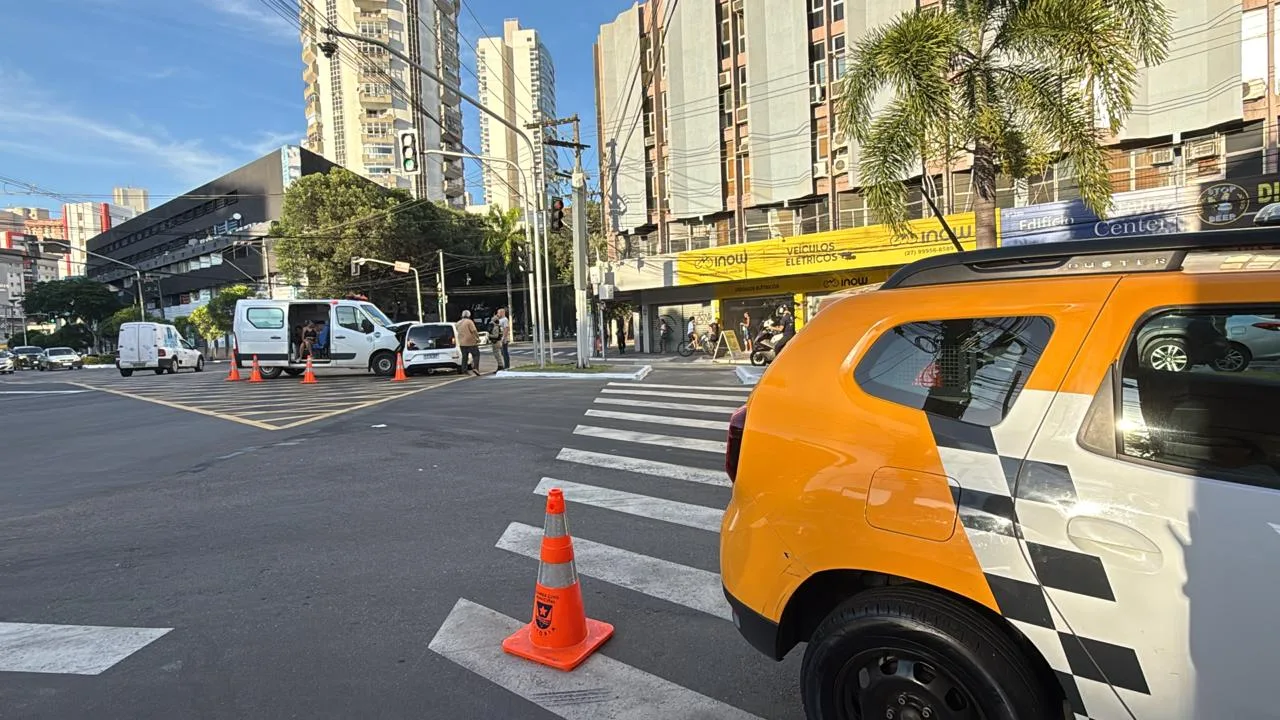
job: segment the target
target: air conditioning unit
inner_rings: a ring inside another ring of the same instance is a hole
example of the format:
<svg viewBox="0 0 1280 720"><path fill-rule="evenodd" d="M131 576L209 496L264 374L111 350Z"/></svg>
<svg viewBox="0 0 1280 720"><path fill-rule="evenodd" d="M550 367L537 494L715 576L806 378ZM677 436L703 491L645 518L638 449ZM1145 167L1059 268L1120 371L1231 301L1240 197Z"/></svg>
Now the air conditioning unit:
<svg viewBox="0 0 1280 720"><path fill-rule="evenodd" d="M825 159L814 163L813 168L813 176L816 178L821 178L829 176L828 167L828 163Z"/></svg>
<svg viewBox="0 0 1280 720"><path fill-rule="evenodd" d="M833 136L833 142L836 147L848 147L850 139L848 133L844 131L836 131Z"/></svg>
<svg viewBox="0 0 1280 720"><path fill-rule="evenodd" d="M847 156L835 158L832 164L832 172L837 175L847 173L849 170L849 160Z"/></svg>
<svg viewBox="0 0 1280 720"><path fill-rule="evenodd" d="M732 86L732 75L731 71L723 71L719 73L719 86L722 88Z"/></svg>
<svg viewBox="0 0 1280 720"><path fill-rule="evenodd" d="M1218 142L1216 137L1208 139L1195 141L1184 145L1184 155L1188 161L1194 161L1214 157L1218 155Z"/></svg>
<svg viewBox="0 0 1280 720"><path fill-rule="evenodd" d="M1248 101L1260 99L1264 97L1266 93L1267 85L1265 78L1254 78L1243 83L1243 100Z"/></svg>
<svg viewBox="0 0 1280 720"><path fill-rule="evenodd" d="M739 154L746 153L750 152L751 146L751 142L750 137L742 138L739 144L738 149Z"/></svg>
<svg viewBox="0 0 1280 720"><path fill-rule="evenodd" d="M747 107L743 106L736 109L735 114L735 122L740 123L746 122L748 119Z"/></svg>
<svg viewBox="0 0 1280 720"><path fill-rule="evenodd" d="M1152 150L1150 162L1151 166L1168 165L1173 164L1175 157L1174 148L1162 148L1160 149Z"/></svg>

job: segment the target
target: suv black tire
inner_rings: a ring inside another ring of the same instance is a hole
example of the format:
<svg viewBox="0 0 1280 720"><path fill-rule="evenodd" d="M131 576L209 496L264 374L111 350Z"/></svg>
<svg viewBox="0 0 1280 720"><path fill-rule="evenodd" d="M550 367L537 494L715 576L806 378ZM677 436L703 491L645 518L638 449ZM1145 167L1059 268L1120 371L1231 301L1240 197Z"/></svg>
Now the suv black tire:
<svg viewBox="0 0 1280 720"><path fill-rule="evenodd" d="M1184 372L1192 369L1192 361L1185 342L1181 339L1176 337L1162 337L1149 342L1142 352L1142 363L1145 368L1168 372Z"/></svg>
<svg viewBox="0 0 1280 720"><path fill-rule="evenodd" d="M801 671L801 691L808 720L844 720L885 718L887 709L900 716L902 707L915 707L918 715L926 717L984 717L990 720L1042 720L1066 717L1060 688L1050 686L1012 636L976 610L931 590L898 586L867 591L836 607L815 631L806 648ZM965 706L973 715L960 714ZM847 708L861 711L855 716ZM921 709L931 707L928 716Z"/></svg>

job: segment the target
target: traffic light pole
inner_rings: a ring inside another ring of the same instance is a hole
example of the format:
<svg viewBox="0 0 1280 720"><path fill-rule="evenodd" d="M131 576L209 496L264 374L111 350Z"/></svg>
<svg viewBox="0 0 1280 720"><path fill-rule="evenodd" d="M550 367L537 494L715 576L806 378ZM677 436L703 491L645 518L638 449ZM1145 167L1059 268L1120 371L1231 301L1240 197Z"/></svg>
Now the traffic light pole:
<svg viewBox="0 0 1280 720"><path fill-rule="evenodd" d="M487 107L483 103L462 91L458 85L447 82L436 73L428 69L388 43L381 40L339 30L331 26L321 29L325 35L373 45L380 47L423 74L441 87L456 93L459 97L516 134L526 145L533 163L534 200L537 216L540 220L544 211L543 202L544 190L543 177L538 170L536 147L527 133L517 125ZM549 253L545 226L540 221L534 229L534 256L542 255L545 267ZM331 40L319 44L319 48L326 57L332 57L338 50L338 44ZM541 296L535 293L536 304L541 303ZM547 337L550 342L551 332L547 327ZM545 362L539 353L539 365ZM545 316L549 315L549 298ZM539 327L537 332L541 333L543 329Z"/></svg>
<svg viewBox="0 0 1280 720"><path fill-rule="evenodd" d="M573 224L572 229L572 258L576 345L576 363L579 368L588 368L592 351L590 304L587 280L587 261L588 227L586 201L586 183L585 172L582 166L582 150L588 146L580 143L580 128L579 117L575 114L568 118L550 121L545 125L557 125L569 123L573 124L573 142L566 142L554 139L544 140L548 145L573 148L575 155L575 165L571 176ZM603 330L602 326L601 337L603 359Z"/></svg>

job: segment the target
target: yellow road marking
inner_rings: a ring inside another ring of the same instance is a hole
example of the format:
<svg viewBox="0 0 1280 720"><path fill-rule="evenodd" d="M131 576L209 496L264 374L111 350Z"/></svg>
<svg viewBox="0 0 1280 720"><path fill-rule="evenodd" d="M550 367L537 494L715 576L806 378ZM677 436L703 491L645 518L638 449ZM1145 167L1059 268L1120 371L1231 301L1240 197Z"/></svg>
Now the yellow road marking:
<svg viewBox="0 0 1280 720"><path fill-rule="evenodd" d="M261 422L191 406L182 405L159 399L113 389L105 388L72 381L68 381L67 384L104 392L124 397L152 403L179 410L191 412L247 425L260 429L269 430L279 429Z"/></svg>
<svg viewBox="0 0 1280 720"><path fill-rule="evenodd" d="M411 390L399 396L382 398L369 401L353 407L328 413L309 419L282 426L278 429L288 429L331 417L380 404L389 400L407 396L431 389L443 387L458 381L469 379L465 376L453 378L440 383Z"/></svg>

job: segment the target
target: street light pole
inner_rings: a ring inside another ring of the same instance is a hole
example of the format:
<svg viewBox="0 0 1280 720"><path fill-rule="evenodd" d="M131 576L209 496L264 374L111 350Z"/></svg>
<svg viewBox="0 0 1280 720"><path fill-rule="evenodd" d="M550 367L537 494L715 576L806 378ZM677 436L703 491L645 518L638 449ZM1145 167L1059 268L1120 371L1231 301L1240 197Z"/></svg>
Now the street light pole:
<svg viewBox="0 0 1280 720"><path fill-rule="evenodd" d="M415 278L415 285L417 302L418 322L424 322L422 306L422 295L420 281L419 271L406 261L391 262L372 258L356 257L351 260L353 265L363 265L367 263L373 263L382 265L392 267L395 272L405 273L406 272L412 272Z"/></svg>
<svg viewBox="0 0 1280 720"><path fill-rule="evenodd" d="M534 169L534 208L538 218L542 217L544 191L542 175L537 171L537 151L533 142L523 129L487 107L481 102L462 91L459 86L447 83L438 75L384 41L339 30L333 27L326 27L321 30L326 35L374 45L382 48L435 82L442 88L446 88L516 134L527 146ZM545 264L549 255L545 226L540 221L534 231L534 254L543 256ZM319 45L326 57L332 57L338 50L337 44L331 40ZM538 333L547 332L548 345L552 340L549 327L538 327ZM545 318L550 314L550 306L541 314ZM541 304L544 300L538 295L536 303Z"/></svg>
<svg viewBox="0 0 1280 720"><path fill-rule="evenodd" d="M135 274L139 312L139 318L142 322L146 320L143 292L143 281L141 269L134 265L103 255L90 251L86 249L83 250L87 255L111 262L133 270ZM68 248L68 250L76 250L73 246L68 243L62 241L45 239L41 241L47 244L59 245ZM161 303L161 309L163 313L163 308Z"/></svg>

